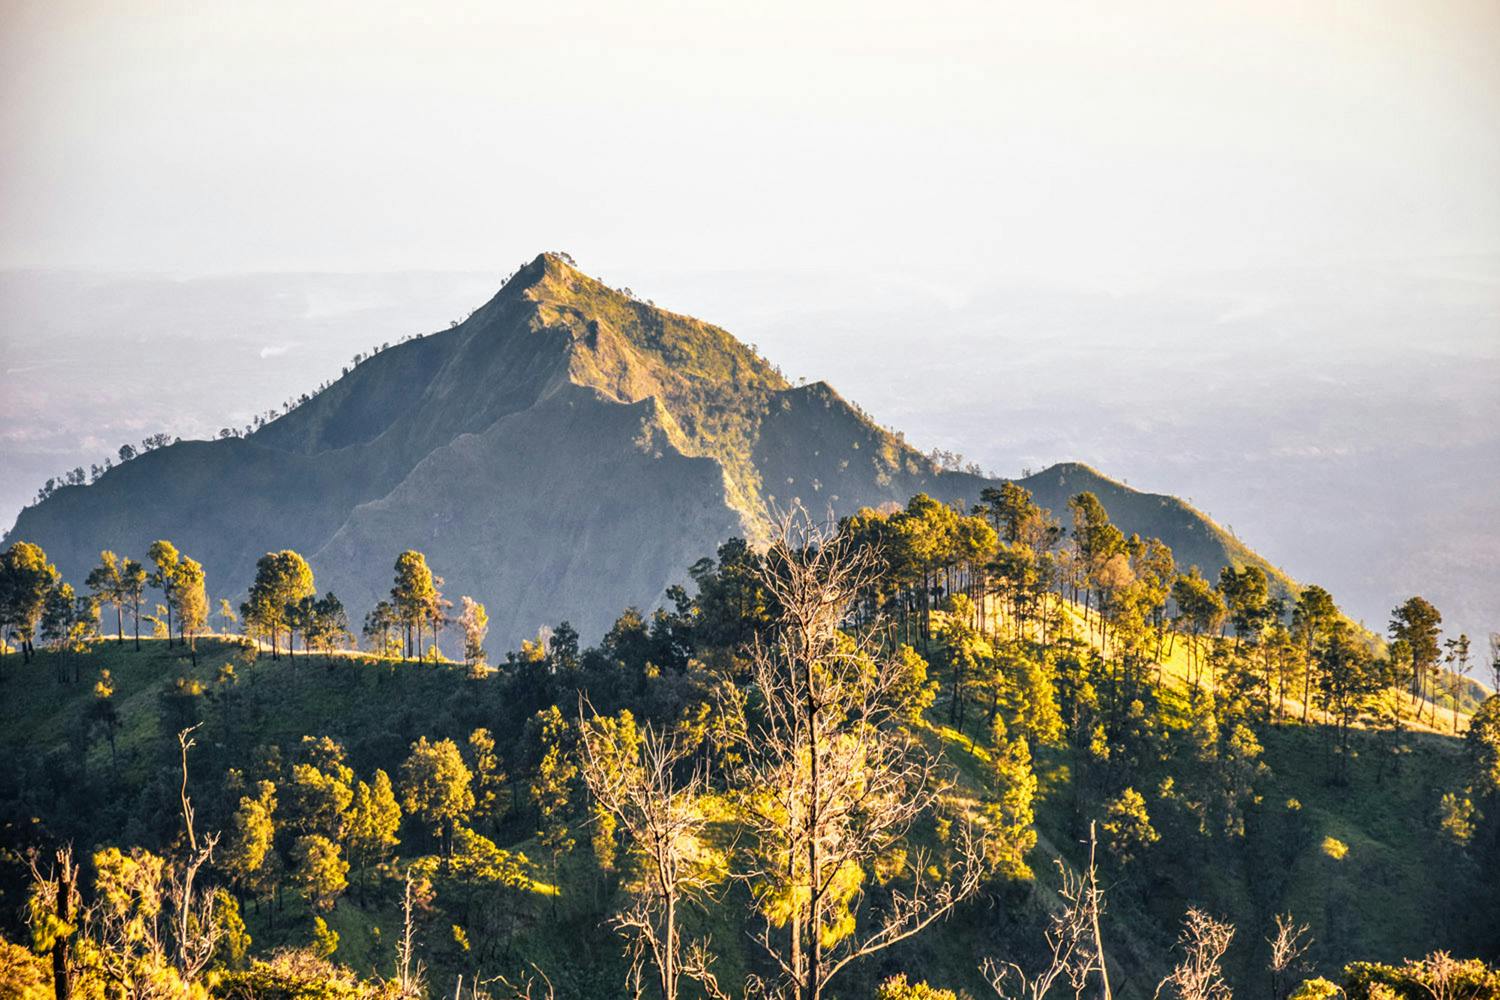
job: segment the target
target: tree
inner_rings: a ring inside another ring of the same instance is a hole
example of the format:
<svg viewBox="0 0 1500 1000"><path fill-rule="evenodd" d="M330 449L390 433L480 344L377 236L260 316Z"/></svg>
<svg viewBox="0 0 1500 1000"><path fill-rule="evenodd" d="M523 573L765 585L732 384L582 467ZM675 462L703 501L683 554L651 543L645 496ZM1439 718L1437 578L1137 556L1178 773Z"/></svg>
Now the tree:
<svg viewBox="0 0 1500 1000"><path fill-rule="evenodd" d="M484 605L466 595L460 598L462 610L459 617L459 622L464 634L464 648L465 664L471 666L482 664L486 656L483 644L489 625L489 619Z"/></svg>
<svg viewBox="0 0 1500 1000"><path fill-rule="evenodd" d="M967 595L958 594L950 600L947 612L941 616L935 635L951 668L951 682L949 719L962 733L971 689L985 679L994 680L993 673L984 669L992 665L993 651L990 644L973 624L973 607ZM999 696L998 686L992 686L992 706L998 705Z"/></svg>
<svg viewBox="0 0 1500 1000"><path fill-rule="evenodd" d="M1346 782L1349 752L1349 735L1354 725L1370 707L1373 698L1385 685L1370 655L1358 642L1347 624L1339 622L1319 656L1320 683L1325 703L1334 720L1338 736L1338 752L1334 778L1337 783Z"/></svg>
<svg viewBox="0 0 1500 1000"><path fill-rule="evenodd" d="M390 634L400 625L393 606L389 601L381 600L366 615L362 629L363 635L370 649L378 655L384 657L393 657L402 649L400 640Z"/></svg>
<svg viewBox="0 0 1500 1000"><path fill-rule="evenodd" d="M351 855L357 862L357 871L361 878L370 867L383 865L399 842L399 832L402 813L388 774L383 770L376 770L371 785L361 781L356 786L346 831Z"/></svg>
<svg viewBox="0 0 1500 1000"><path fill-rule="evenodd" d="M1198 640L1217 631L1223 621L1226 611L1224 600L1200 574L1196 566L1187 574L1179 575L1172 586L1172 598L1177 606L1179 628L1186 626L1189 638L1189 662L1194 693L1198 691L1201 672L1201 659L1198 648Z"/></svg>
<svg viewBox="0 0 1500 1000"><path fill-rule="evenodd" d="M535 717L538 765L529 789L538 817L537 841L550 853L554 882L558 877L561 857L571 851L576 841L568 824L568 815L579 770L569 744L570 730L558 707L554 704Z"/></svg>
<svg viewBox="0 0 1500 1000"><path fill-rule="evenodd" d="M313 572L301 555L290 549L262 556L257 562L255 579L250 588L247 601L241 605L241 616L246 626L270 637L273 659L279 658L278 637L281 630L288 627L290 610L315 594Z"/></svg>
<svg viewBox="0 0 1500 1000"><path fill-rule="evenodd" d="M471 773L454 741L448 738L431 744L423 735L411 747L411 753L401 767L400 779L403 810L419 819L441 843L446 858L451 856L454 830L468 815L475 803L471 782Z"/></svg>
<svg viewBox="0 0 1500 1000"><path fill-rule="evenodd" d="M998 488L985 488L979 495L985 503L1001 540L1009 544L1022 543L1039 552L1055 540L1056 532L1048 530L1052 527L1048 522L1047 513L1034 502L1030 491L1011 481L1006 481Z"/></svg>
<svg viewBox="0 0 1500 1000"><path fill-rule="evenodd" d="M313 927L313 951L319 958L326 959L332 956L338 947L340 936L336 931L329 927L325 920L320 916L315 916Z"/></svg>
<svg viewBox="0 0 1500 1000"><path fill-rule="evenodd" d="M301 619L305 647L320 650L331 660L334 650L344 648L352 641L347 614L341 602L331 590L321 599L304 598L301 604L307 609Z"/></svg>
<svg viewBox="0 0 1500 1000"><path fill-rule="evenodd" d="M1477 791L1491 797L1500 798L1500 694L1491 694L1480 706L1471 718L1465 738L1465 748L1474 776Z"/></svg>
<svg viewBox="0 0 1500 1000"><path fill-rule="evenodd" d="M18 639L24 663L29 663L34 652L33 639L46 605L48 596L56 587L60 579L57 568L48 562L44 550L32 543L18 540L0 555L0 634Z"/></svg>
<svg viewBox="0 0 1500 1000"><path fill-rule="evenodd" d="M318 834L310 834L298 838L293 849L295 864L293 876L312 909L326 912L331 910L338 897L347 887L348 863L342 856L337 844Z"/></svg>
<svg viewBox="0 0 1500 1000"><path fill-rule="evenodd" d="M1237 570L1231 566L1224 566L1220 572L1219 589L1228 612L1229 620L1235 631L1237 644L1249 637L1258 638L1268 619L1269 613L1269 594L1267 578L1263 570L1257 566L1251 565Z"/></svg>
<svg viewBox="0 0 1500 1000"><path fill-rule="evenodd" d="M791 993L801 1000L817 1000L849 964L917 934L978 888L982 864L971 838L962 837L960 858L944 874L931 875L923 858L909 864L910 890L890 885L886 910L870 927L855 910L866 873L936 801L935 765L903 723L902 707L890 698L905 672L879 641L883 631L856 638L841 628L862 596L876 588L878 568L869 549L856 547L850 537L810 523L803 512L783 520L763 563L762 579L777 611L766 641L752 649L749 688L727 689L720 709L740 756L736 786L753 846L738 876L752 886L767 924L758 941L776 963Z"/></svg>
<svg viewBox="0 0 1500 1000"><path fill-rule="evenodd" d="M134 632L135 650L140 651L140 637L141 603L144 598L148 575L143 565L126 557L121 573L121 591L123 599L131 607Z"/></svg>
<svg viewBox="0 0 1500 1000"><path fill-rule="evenodd" d="M1058 890L1060 905L1052 908L1044 938L1048 960L1045 966L1029 974L1018 964L985 958L980 969L999 1000L1045 1000L1058 980L1063 979L1076 997L1083 997L1093 974L1098 974L1101 1000L1109 1000L1111 995L1099 919L1103 906L1103 891L1098 884L1093 828L1091 824L1089 867L1084 874L1074 873L1060 859L1056 862L1060 884Z"/></svg>
<svg viewBox="0 0 1500 1000"><path fill-rule="evenodd" d="M1292 636L1301 646L1304 663L1302 722L1307 723L1310 705L1318 650L1327 639L1338 621L1338 609L1329 592L1317 585L1309 585L1302 590L1293 609Z"/></svg>
<svg viewBox="0 0 1500 1000"><path fill-rule="evenodd" d="M71 996L75 966L74 956L76 945L75 937L82 922L82 899L79 890L79 867L74 858L72 846L57 848L54 863L44 875L35 853L30 858L32 885L26 904L27 921L32 927L32 949L43 954L50 953L52 982L57 1000L66 1000Z"/></svg>
<svg viewBox="0 0 1500 1000"><path fill-rule="evenodd" d="M493 734L486 728L477 728L470 733L468 742L473 762L472 770L474 782L475 800L474 815L478 818L488 819L493 829L498 829L501 814L505 808L504 798L508 784L508 778L501 766Z"/></svg>
<svg viewBox="0 0 1500 1000"><path fill-rule="evenodd" d="M204 570L200 563L190 558L183 558L177 568L171 599L176 611L180 636L190 649L192 662L196 667L196 636L206 628L209 608L205 585Z"/></svg>
<svg viewBox="0 0 1500 1000"><path fill-rule="evenodd" d="M114 701L115 683L110 671L101 668L99 680L95 684L93 701L89 710L89 720L91 725L103 728L110 747L112 769L117 772L116 737L121 724L119 712Z"/></svg>
<svg viewBox="0 0 1500 1000"><path fill-rule="evenodd" d="M1411 692L1415 698L1422 698L1426 680L1436 669L1441 652L1440 638L1441 615L1433 605L1420 596L1413 596L1393 610L1389 630L1392 639L1406 642L1411 662ZM1434 691L1434 718L1435 714L1435 695Z"/></svg>
<svg viewBox="0 0 1500 1000"><path fill-rule="evenodd" d="M58 655L57 666L59 679L66 680L68 659L87 651L89 639L97 633L97 608L91 597L78 597L70 584L61 581L48 593L44 606L41 624L41 636ZM79 680L79 662L75 659L73 663L73 681Z"/></svg>
<svg viewBox="0 0 1500 1000"><path fill-rule="evenodd" d="M167 622L166 626L168 646L172 645L172 624L171 617L174 609L177 580L181 565L181 556L175 546L167 540L157 540L148 548L148 555L155 567L148 578L149 584L162 592L167 614Z"/></svg>
<svg viewBox="0 0 1500 1000"><path fill-rule="evenodd" d="M1312 945L1309 925L1297 924L1290 912L1283 914L1277 914L1274 919L1274 933L1266 940L1271 949L1267 968L1272 976L1272 1000L1288 1000L1292 987L1291 975L1294 971L1305 971L1307 967L1301 960Z"/></svg>
<svg viewBox="0 0 1500 1000"><path fill-rule="evenodd" d="M1232 990L1223 977L1221 962L1235 932L1233 925L1215 919L1196 907L1187 911L1179 944L1184 956L1157 988L1157 996L1165 994L1178 1000L1232 1000Z"/></svg>
<svg viewBox="0 0 1500 1000"><path fill-rule="evenodd" d="M1023 734L1008 739L1003 719L997 716L993 724L991 768L991 783L994 798L984 806L987 825L985 844L987 860L1003 877L1012 880L1031 880L1034 876L1025 858L1038 841L1034 823L1034 801L1038 784L1027 739Z"/></svg>
<svg viewBox="0 0 1500 1000"><path fill-rule="evenodd" d="M259 898L269 894L274 889L276 873L274 867L275 814L277 803L275 784L262 779L256 786L255 794L242 796L231 818L231 830L226 853L222 865L231 882L243 896L247 893Z"/></svg>
<svg viewBox="0 0 1500 1000"><path fill-rule="evenodd" d="M328 737L304 736L298 749L299 760L292 767L291 780L286 787L288 824L301 833L319 834L330 840L339 841L343 839L349 811L354 795L354 773L347 763L343 745Z"/></svg>
<svg viewBox="0 0 1500 1000"><path fill-rule="evenodd" d="M85 582L101 606L107 603L114 607L117 617L117 644L123 645L123 612L126 598L119 559L113 551L105 550L100 553L100 564L89 572Z"/></svg>
<svg viewBox="0 0 1500 1000"><path fill-rule="evenodd" d="M719 876L720 859L703 838L709 820L700 803L706 786L702 770L694 770L683 780L676 773L691 752L691 745L650 729L638 730L628 710L613 718L593 714L579 721L583 781L603 811L623 830L639 859L640 878L627 908L615 917L615 926L630 939L634 979L639 979L641 965L649 956L663 1000L677 1000L683 975L708 972L707 942L685 944L681 938L679 910L685 903L701 899ZM696 953L697 961L686 960L688 953Z"/></svg>
<svg viewBox="0 0 1500 1000"><path fill-rule="evenodd" d="M399 555L395 565L395 577L391 595L391 603L397 621L405 630L404 659L410 658L414 649L420 659L423 624L431 621L438 610L441 597L434 578L423 554L414 550L407 550ZM415 647L412 639L415 631Z"/></svg>
<svg viewBox="0 0 1500 1000"><path fill-rule="evenodd" d="M1104 841L1109 856L1123 868L1128 868L1143 852L1161 839L1151 822L1143 796L1133 788L1128 787L1107 804L1103 823Z"/></svg>
<svg viewBox="0 0 1500 1000"><path fill-rule="evenodd" d="M1077 549L1084 580L1095 592L1101 589L1098 585L1099 576L1114 556L1125 550L1125 538L1122 532L1110 522L1109 516L1103 505L1092 492L1082 492L1067 501L1073 517L1073 540ZM1089 594L1085 593L1085 614L1089 607Z"/></svg>
<svg viewBox="0 0 1500 1000"><path fill-rule="evenodd" d="M230 635L239 621L239 617L230 601L224 598L219 598L217 613L220 620L220 629L222 634Z"/></svg>

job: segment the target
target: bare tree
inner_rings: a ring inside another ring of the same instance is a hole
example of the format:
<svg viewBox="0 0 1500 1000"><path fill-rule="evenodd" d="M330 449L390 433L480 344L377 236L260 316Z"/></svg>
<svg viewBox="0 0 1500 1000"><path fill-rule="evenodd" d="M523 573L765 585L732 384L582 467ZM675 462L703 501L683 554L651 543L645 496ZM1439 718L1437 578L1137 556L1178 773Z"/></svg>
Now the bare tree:
<svg viewBox="0 0 1500 1000"><path fill-rule="evenodd" d="M677 774L692 749L674 736L660 733L648 726L638 735L629 720L602 719L591 710L587 719L580 704L582 774L592 796L614 819L639 854L641 882L629 907L614 918L615 927L630 940L631 980L636 996L642 995L643 964L649 959L663 1000L677 1000L683 975L717 986L709 970L713 962L705 941L685 946L680 929L680 909L685 902L702 899L715 881L702 833L708 822L701 803L706 781L700 768L679 779ZM689 950L696 961L684 960Z"/></svg>
<svg viewBox="0 0 1500 1000"><path fill-rule="evenodd" d="M404 999L422 997L424 984L424 971L422 963L414 960L414 933L415 929L413 890L414 880L409 870L405 877L404 892L402 906L403 928L397 951L397 982L400 997Z"/></svg>
<svg viewBox="0 0 1500 1000"><path fill-rule="evenodd" d="M1190 908L1184 919L1184 927L1178 941L1184 957L1158 986L1155 996L1160 997L1164 991L1178 1000L1232 1000L1232 992L1222 973L1221 961L1235 933L1233 925L1216 919L1196 908Z"/></svg>
<svg viewBox="0 0 1500 1000"><path fill-rule="evenodd" d="M1099 923L1104 894L1097 881L1093 828L1091 823L1089 866L1081 875L1066 867L1061 860L1056 862L1060 878L1058 893L1062 905L1051 917L1044 938L1049 958L1046 966L1029 975L1019 964L986 959L980 969L1000 1000L1043 1000L1060 981L1066 982L1076 998L1082 996L1094 974L1098 974L1102 996L1109 997L1109 987Z"/></svg>
<svg viewBox="0 0 1500 1000"><path fill-rule="evenodd" d="M1267 940L1271 950L1268 968L1272 975L1274 1000L1286 1000L1292 988L1294 971L1306 968L1301 960L1312 944L1309 925L1296 923L1291 913L1275 915L1275 931Z"/></svg>
<svg viewBox="0 0 1500 1000"><path fill-rule="evenodd" d="M214 919L215 895L209 891L195 899L195 882L201 868L210 861L218 840L218 833L206 834L200 844L195 832L193 807L187 793L188 775L188 751L196 744L191 735L199 726L195 725L178 733L182 774L180 793L188 852L180 862L167 867L167 895L172 904L177 968L184 982L191 984L211 959L219 936L219 929Z"/></svg>
<svg viewBox="0 0 1500 1000"><path fill-rule="evenodd" d="M874 920L861 920L864 874L872 861L899 841L915 821L937 802L941 788L935 759L924 752L903 721L897 690L902 674L880 628L865 627L854 634L843 630L857 599L875 583L878 573L873 551L857 548L827 525L817 525L799 508L783 517L762 566L761 581L777 610L767 640L758 640L751 651L751 685L726 691L722 708L729 733L741 752L740 785L752 847L738 876L754 887L767 919L758 940L777 965L787 992L801 1000L820 1000L829 982L852 962L919 933L979 888L981 867L978 848L966 831L957 848L959 857L947 878L929 883L925 856L913 859L910 888L894 890Z"/></svg>
<svg viewBox="0 0 1500 1000"><path fill-rule="evenodd" d="M539 966L532 964L533 973L523 973L515 981L501 976L497 981L504 990L505 1000L555 1000L555 990L550 980Z"/></svg>

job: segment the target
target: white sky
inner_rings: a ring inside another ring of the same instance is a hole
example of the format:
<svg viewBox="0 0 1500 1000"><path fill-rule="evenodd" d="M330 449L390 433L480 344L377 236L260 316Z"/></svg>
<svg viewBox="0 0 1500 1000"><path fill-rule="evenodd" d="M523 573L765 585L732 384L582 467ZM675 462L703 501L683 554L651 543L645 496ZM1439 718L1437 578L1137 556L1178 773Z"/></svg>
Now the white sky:
<svg viewBox="0 0 1500 1000"><path fill-rule="evenodd" d="M1500 252L1500 5L1491 0L1080 2L544 2L474 4L0 1L0 267L54 266L196 273L258 270L507 269L541 248L570 249L588 269L627 279L637 270L831 268L895 274L960 292L1004 273L1071 281L1162 278L1179 271Z"/></svg>

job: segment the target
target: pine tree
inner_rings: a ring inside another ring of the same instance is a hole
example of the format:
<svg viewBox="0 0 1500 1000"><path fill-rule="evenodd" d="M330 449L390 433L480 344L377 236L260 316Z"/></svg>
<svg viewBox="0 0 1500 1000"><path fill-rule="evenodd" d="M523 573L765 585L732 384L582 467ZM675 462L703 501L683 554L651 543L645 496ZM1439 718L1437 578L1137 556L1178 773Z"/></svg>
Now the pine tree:
<svg viewBox="0 0 1500 1000"><path fill-rule="evenodd" d="M113 606L117 617L117 644L123 645L123 612L126 599L119 560L115 553L106 549L100 553L100 564L89 572L85 582L101 605L108 603Z"/></svg>
<svg viewBox="0 0 1500 1000"><path fill-rule="evenodd" d="M411 745L411 753L401 768L402 806L406 812L418 818L441 843L445 858L451 857L454 831L466 819L474 807L475 799L471 785L472 775L457 746L450 738L431 744L424 735Z"/></svg>

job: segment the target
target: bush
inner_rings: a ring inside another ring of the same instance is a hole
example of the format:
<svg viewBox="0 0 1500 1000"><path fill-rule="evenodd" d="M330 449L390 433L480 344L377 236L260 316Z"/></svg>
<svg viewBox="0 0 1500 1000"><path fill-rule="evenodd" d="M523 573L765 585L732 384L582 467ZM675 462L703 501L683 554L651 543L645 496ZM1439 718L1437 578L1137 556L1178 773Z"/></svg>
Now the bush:
<svg viewBox="0 0 1500 1000"><path fill-rule="evenodd" d="M1488 966L1479 959L1456 960L1445 952L1436 952L1419 961L1408 961L1399 967L1378 963L1354 962L1345 968L1345 990L1350 1000L1430 1000L1434 997L1444 997L1450 1000L1500 1000L1500 970Z"/></svg>
<svg viewBox="0 0 1500 1000"><path fill-rule="evenodd" d="M308 949L278 951L267 961L254 961L248 971L225 974L214 994L227 1000L396 1000L401 993L393 984L364 983L350 970L321 958Z"/></svg>

